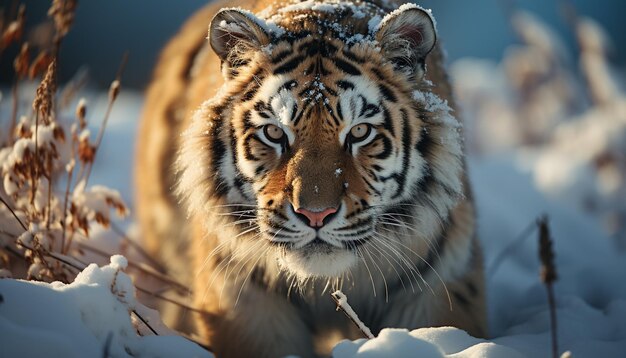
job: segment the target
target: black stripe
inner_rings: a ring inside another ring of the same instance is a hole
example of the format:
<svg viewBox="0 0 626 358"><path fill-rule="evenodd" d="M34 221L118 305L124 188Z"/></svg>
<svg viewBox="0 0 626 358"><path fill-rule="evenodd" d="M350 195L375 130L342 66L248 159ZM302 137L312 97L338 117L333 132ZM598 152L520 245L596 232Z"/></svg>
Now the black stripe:
<svg viewBox="0 0 626 358"><path fill-rule="evenodd" d="M348 74L358 76L356 75L361 75L361 72L354 66L348 62L337 58L336 57L333 61L333 62L337 68Z"/></svg>
<svg viewBox="0 0 626 358"><path fill-rule="evenodd" d="M250 110L246 110L243 114L242 118L243 124L244 134L250 130L254 128L253 124L251 121L251 112Z"/></svg>
<svg viewBox="0 0 626 358"><path fill-rule="evenodd" d="M350 60L359 64L362 64L366 62L362 59L356 56L355 54L344 48L342 52L344 56Z"/></svg>
<svg viewBox="0 0 626 358"><path fill-rule="evenodd" d="M383 84L378 84L379 90L380 90L382 94L384 99L390 102L394 103L398 100L397 99L395 95L391 89Z"/></svg>
<svg viewBox="0 0 626 358"><path fill-rule="evenodd" d="M349 249L355 250L356 248L365 244L369 240L369 236L365 238L356 240L352 240L347 242L343 242L344 248Z"/></svg>
<svg viewBox="0 0 626 358"><path fill-rule="evenodd" d="M357 237L371 232L371 228L368 227L368 228L354 232L355 233L345 234L335 234L336 236L343 237Z"/></svg>
<svg viewBox="0 0 626 358"><path fill-rule="evenodd" d="M290 50L284 50L275 55L271 60L271 63L275 65L282 61L293 52Z"/></svg>
<svg viewBox="0 0 626 358"><path fill-rule="evenodd" d="M233 166L236 168L237 158L237 144L235 131L233 127L231 127L230 133L231 139L230 137L231 145L231 158ZM243 188L244 182L241 177L240 173L236 173L233 180L233 184L238 192L242 195L241 196L247 199L252 199L246 193ZM249 115L249 111L247 111L248 117Z"/></svg>
<svg viewBox="0 0 626 358"><path fill-rule="evenodd" d="M268 209L266 210L270 212L273 214L277 217L285 221L286 221L290 220L280 211L276 209Z"/></svg>
<svg viewBox="0 0 626 358"><path fill-rule="evenodd" d="M273 72L274 75L277 75L286 73L293 70L298 67L298 65L306 58L303 56L296 56L296 57L292 59L284 64L276 68Z"/></svg>
<svg viewBox="0 0 626 358"><path fill-rule="evenodd" d="M359 94L359 98L361 101L361 109L358 115L360 117L364 115L366 113L367 109L367 105L368 105L367 101L364 96L360 95Z"/></svg>
<svg viewBox="0 0 626 358"><path fill-rule="evenodd" d="M338 98L336 105L336 112L338 117L342 122L344 119L342 111L341 104L341 103L339 99Z"/></svg>
<svg viewBox="0 0 626 358"><path fill-rule="evenodd" d="M432 151L437 144L431 137L431 131L427 127L423 127L422 130L421 136L419 140L416 144L415 148L426 160L431 159L432 155Z"/></svg>
<svg viewBox="0 0 626 358"><path fill-rule="evenodd" d="M373 193L380 196L381 194L381 192L374 187L367 179L363 177L363 181L365 182L369 189L370 189L374 192Z"/></svg>
<svg viewBox="0 0 626 358"><path fill-rule="evenodd" d="M312 107L308 106L309 107L302 108L301 110L296 117L293 123L294 126L296 126L303 117L305 113L306 112L310 112L310 111Z"/></svg>
<svg viewBox="0 0 626 358"><path fill-rule="evenodd" d="M357 222L351 224L340 228L334 229L337 231L345 231L357 229L365 226L369 226L370 223L371 225L371 217L367 217L366 219L357 221Z"/></svg>
<svg viewBox="0 0 626 358"><path fill-rule="evenodd" d="M336 117L332 110L332 109L328 103L327 105L324 101L324 105L328 111L328 112L332 118L334 122L335 126L339 127L340 126L340 122L339 118Z"/></svg>
<svg viewBox="0 0 626 358"><path fill-rule="evenodd" d="M374 73L377 78L382 81L386 80L386 78L378 68L372 67L371 69L372 73Z"/></svg>
<svg viewBox="0 0 626 358"><path fill-rule="evenodd" d="M344 90L353 89L355 88L355 85L352 83L348 81L344 80L340 80L336 82L336 85L340 88Z"/></svg>
<svg viewBox="0 0 626 358"><path fill-rule="evenodd" d="M265 172L265 166L261 165L260 164L257 168L256 166L255 172L255 176L259 177L261 174Z"/></svg>
<svg viewBox="0 0 626 358"><path fill-rule="evenodd" d="M242 97L242 102L246 102L252 100L260 87L255 81L252 87L246 92L244 94Z"/></svg>
<svg viewBox="0 0 626 358"><path fill-rule="evenodd" d="M261 101L256 102L254 106L254 108L259 114L270 110L270 109L269 105L264 102L260 100Z"/></svg>
<svg viewBox="0 0 626 358"><path fill-rule="evenodd" d="M298 82L295 80L290 80L286 82L281 86L280 86L277 92L279 92L284 89L289 90L290 90L298 85Z"/></svg>
<svg viewBox="0 0 626 358"><path fill-rule="evenodd" d="M325 87L325 90L329 95L333 96L333 97L338 95L337 92L332 89L328 87Z"/></svg>
<svg viewBox="0 0 626 358"><path fill-rule="evenodd" d="M391 154L393 150L393 148L391 140L385 135L381 133L378 133L374 138L371 143L367 146L371 146L374 144L378 141L382 141L383 149L384 150L380 153L375 155L370 155L370 157L376 159L380 160L384 160L388 158Z"/></svg>
<svg viewBox="0 0 626 358"><path fill-rule="evenodd" d="M404 155L403 158L403 164L402 171L397 178L398 184L397 193L391 198L396 198L400 196L404 189L407 173L408 172L411 153L411 142L409 126L409 121L408 114L405 109L401 109L402 118L403 122L403 129L402 142Z"/></svg>
<svg viewBox="0 0 626 358"><path fill-rule="evenodd" d="M226 146L221 139L220 136L223 124L223 120L217 120L212 122L214 123L213 130L210 136L212 140L211 145L211 158L213 169L215 173L213 186L217 196L223 196L227 195L229 188L221 174L220 168L223 159L226 154Z"/></svg>
<svg viewBox="0 0 626 358"><path fill-rule="evenodd" d="M260 140L256 134L254 134L247 136L244 140L243 146L244 148L244 158L251 161L257 161L259 160L252 152L250 141L255 140L259 142L260 143L265 144L264 142Z"/></svg>
<svg viewBox="0 0 626 358"><path fill-rule="evenodd" d="M294 103L292 107L290 119L290 122L292 122L294 121L297 114L298 108L297 103Z"/></svg>
<svg viewBox="0 0 626 358"><path fill-rule="evenodd" d="M323 76L327 76L331 74L331 72L324 66L323 62L318 62L318 73L319 73Z"/></svg>
<svg viewBox="0 0 626 358"><path fill-rule="evenodd" d="M387 108L383 106L382 108L383 112L383 128L390 132L391 135L395 135L394 130L393 120L390 113Z"/></svg>
<svg viewBox="0 0 626 358"><path fill-rule="evenodd" d="M231 65L232 67L237 68L245 66L249 64L250 60L251 59L237 59L237 60L232 62Z"/></svg>

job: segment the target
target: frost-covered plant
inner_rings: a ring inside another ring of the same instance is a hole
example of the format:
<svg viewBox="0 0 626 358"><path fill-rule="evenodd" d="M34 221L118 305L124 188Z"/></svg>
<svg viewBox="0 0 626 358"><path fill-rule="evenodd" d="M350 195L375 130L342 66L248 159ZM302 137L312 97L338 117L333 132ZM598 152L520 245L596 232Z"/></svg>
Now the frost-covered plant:
<svg viewBox="0 0 626 358"><path fill-rule="evenodd" d="M76 1L53 1L48 14L54 21L54 34L51 52L43 51L31 62L29 43L23 43L14 63L16 78L14 90L14 107L9 121L3 121L8 127L6 132L8 136L0 138L0 198L2 202L0 206L0 266L4 271L13 271L15 277L50 281L57 280L68 282L77 272L72 257L78 248L71 244L76 236L89 237L91 226L95 223L107 227L111 220L110 214L114 209L122 218L129 212L118 191L101 186L88 186L88 179L102 136L102 127L94 143L86 126L86 104L82 99L77 106L74 120L64 118L58 104L57 57L62 39L66 35L73 20ZM41 77L30 109L17 119L17 85L28 76L32 78ZM25 9L22 5L15 21L3 31L2 49L22 40ZM109 95L109 107L113 104L119 92L119 80L114 80Z"/></svg>
<svg viewBox="0 0 626 358"><path fill-rule="evenodd" d="M546 193L594 214L605 223L608 230L626 243L626 94L620 86L619 76L610 65L607 54L611 42L599 24L588 18L572 17L570 22L577 38L580 51L578 55L579 69L574 65L575 61L564 49L563 41L541 20L526 12L517 12L512 17L512 24L522 43L508 48L500 65L486 61L462 60L453 65L453 77L468 123L468 146L476 155L506 151L522 154L526 164L531 170L538 187Z"/></svg>

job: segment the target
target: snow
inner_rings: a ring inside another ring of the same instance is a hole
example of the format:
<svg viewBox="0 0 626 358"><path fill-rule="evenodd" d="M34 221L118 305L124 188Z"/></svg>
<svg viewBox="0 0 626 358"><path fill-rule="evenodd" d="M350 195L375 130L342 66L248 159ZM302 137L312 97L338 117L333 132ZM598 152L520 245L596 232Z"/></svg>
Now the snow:
<svg viewBox="0 0 626 358"><path fill-rule="evenodd" d="M266 19L259 17L250 11L239 7L235 8L230 8L227 10L233 10L237 11L241 13L253 21L265 31L269 34L277 37L281 36L286 32L283 28L277 25L274 21ZM221 22L219 26L224 27Z"/></svg>
<svg viewBox="0 0 626 358"><path fill-rule="evenodd" d="M123 271L127 261L122 256L113 256L109 265L99 267L92 263L77 276L73 283L65 284L58 282L48 283L6 279L0 280L0 293L3 299L0 303L0 329L3 333L0 337L0 355L8 357L31 357L42 356L65 357L93 357L102 356L106 348L112 357L169 357L174 356L199 357L210 357L211 355L197 345L177 336L141 336L137 334L129 312L141 306L134 298L134 289L131 279Z"/></svg>
<svg viewBox="0 0 626 358"><path fill-rule="evenodd" d="M431 9L427 9L420 6L416 4L410 3L403 4L395 10L390 13L382 19L377 23L373 18L369 24L368 22L368 28L373 29L375 33L386 24L391 19L397 16L401 13L408 10L415 9L420 10L427 14L432 22L434 26L436 33L437 24L435 19L432 13Z"/></svg>
<svg viewBox="0 0 626 358"><path fill-rule="evenodd" d="M449 105L448 105L447 101L442 99L435 94L431 92L423 92L417 90L413 92L413 99L417 101L425 103L425 109L430 112L446 112L450 111Z"/></svg>

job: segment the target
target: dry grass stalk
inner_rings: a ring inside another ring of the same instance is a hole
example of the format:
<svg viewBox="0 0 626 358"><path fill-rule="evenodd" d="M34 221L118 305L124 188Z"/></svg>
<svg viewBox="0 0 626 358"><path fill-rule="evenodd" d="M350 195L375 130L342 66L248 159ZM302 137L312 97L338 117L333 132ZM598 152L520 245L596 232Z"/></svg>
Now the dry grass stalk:
<svg viewBox="0 0 626 358"><path fill-rule="evenodd" d="M6 48L10 45L15 42L19 42L23 35L26 13L25 5L21 4L18 11L17 17L14 21L10 22L3 32L2 37L0 41L0 51Z"/></svg>
<svg viewBox="0 0 626 358"><path fill-rule="evenodd" d="M348 303L347 298L344 293L339 290L332 293L331 294L332 299L334 300L337 306L336 311L342 311L355 325L363 334L366 338L371 339L375 338L370 329L359 319L357 315Z"/></svg>
<svg viewBox="0 0 626 358"><path fill-rule="evenodd" d="M67 35L73 23L76 9L78 4L77 0L53 0L47 15L53 19L54 25L56 31L53 39L54 45L54 58L58 59L62 39Z"/></svg>
<svg viewBox="0 0 626 358"><path fill-rule="evenodd" d="M17 116L18 96L18 89L20 77L24 72L24 68L28 67L29 47L27 43L23 43L18 57L14 60L14 68L16 73L16 77L12 89L13 102L12 103L12 112L9 130L9 136L8 140L9 144L12 144L12 135L15 129ZM0 41L0 53L11 44L19 42L23 35L26 12L25 7L22 3L19 8L17 18L8 25L6 29L3 29L2 38Z"/></svg>
<svg viewBox="0 0 626 358"><path fill-rule="evenodd" d="M40 76L44 74L54 59L49 52L44 50L45 51L41 51L33 61L28 70L28 75L30 79L33 79Z"/></svg>
<svg viewBox="0 0 626 358"><path fill-rule="evenodd" d="M53 60L48 66L44 77L37 89L35 98L32 106L35 113L41 117L45 124L49 124L51 115L53 110L53 100L57 90L56 79L56 70L57 72L56 60Z"/></svg>
<svg viewBox="0 0 626 358"><path fill-rule="evenodd" d="M538 220L539 232L539 256L541 264L540 279L545 284L547 291L549 304L551 325L552 345L552 354L553 358L558 358L558 352L556 306L554 294L553 284L558 278L554 262L553 242L550 236L548 221L547 217L545 216Z"/></svg>
<svg viewBox="0 0 626 358"><path fill-rule="evenodd" d="M132 247L155 269L160 273L163 274L167 271L165 267L145 251L145 249L138 244L127 236L122 230L113 223L111 225L111 229L122 239L124 243ZM188 288L185 289L189 290Z"/></svg>
<svg viewBox="0 0 626 358"><path fill-rule="evenodd" d="M93 161L103 138L105 129L114 104L120 92L121 86L120 80L126 65L128 57L128 51L123 56L123 57L117 72L116 79L110 84L108 95L108 103L105 115L98 132L94 146L84 147L89 149L90 151L85 153L91 156L91 163L89 166L84 180L87 182L89 178L93 165Z"/></svg>
<svg viewBox="0 0 626 358"><path fill-rule="evenodd" d="M8 247L1 248L3 258L6 253L25 253L21 256L30 266L28 276L50 281L55 280L68 281L76 272L66 270L68 265L61 265L55 255L71 255L74 249L70 240L78 230L88 235L90 224L99 223L105 226L110 223L109 210L115 210L123 217L127 210L118 193L105 188L87 188L85 184L72 186L75 157L81 159L79 151L79 138L73 131L71 141L66 141L64 124L58 121L55 100L57 92L57 60L43 50L31 64L29 45L24 43L14 62L15 77L13 118L17 118L17 86L20 80L27 76L36 77L45 72L33 100L33 112L20 118L19 122L13 119L8 141L0 148L1 163L0 170L1 179L0 196L4 205L0 206L0 219L4 234L15 238L15 242ZM50 14L55 20L56 31L60 37L65 35L71 23L76 5L76 1L54 1ZM7 45L21 38L25 11L21 5L17 20L2 33ZM67 174L64 198L54 194L55 183ZM86 108L83 102L77 113L78 126L84 129ZM1 267L11 267L11 263L3 263ZM20 227L24 232L19 234ZM16 221L10 220L11 215ZM51 257L56 261L49 261Z"/></svg>

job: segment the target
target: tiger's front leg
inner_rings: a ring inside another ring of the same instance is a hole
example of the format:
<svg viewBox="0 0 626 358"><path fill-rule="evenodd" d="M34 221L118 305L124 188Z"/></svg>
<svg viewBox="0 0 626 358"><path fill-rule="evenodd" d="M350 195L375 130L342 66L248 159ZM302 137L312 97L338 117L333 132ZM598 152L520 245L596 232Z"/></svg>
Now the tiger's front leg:
<svg viewBox="0 0 626 358"><path fill-rule="evenodd" d="M454 281L443 283L437 281L424 288L417 299L405 295L400 299L390 304L392 308L384 318L382 327L404 327L411 329L422 327L453 326L464 330L475 338L486 338L488 334L486 315L485 291L482 266L478 259L474 266L462 277Z"/></svg>
<svg viewBox="0 0 626 358"><path fill-rule="evenodd" d="M289 355L296 355L302 357L315 357L311 331L302 320L296 308L289 303L286 298L267 291L266 287L246 279L249 271L246 269L238 270L236 263L218 255L207 257L200 255L194 255L194 306L206 313L197 313L196 319L197 333L208 340L212 350L218 357L283 357ZM192 248L195 252L212 252L217 245L215 236L203 234L198 229L195 235L204 235L194 242Z"/></svg>
<svg viewBox="0 0 626 358"><path fill-rule="evenodd" d="M276 297L255 287L248 286L243 291L235 307L236 296L226 294L222 299L222 305L206 302L203 308L209 312L197 320L201 334L209 339L211 348L217 357L283 357L289 355L296 355L302 357L314 357L314 350L311 338L311 333L299 316L296 310L281 297Z"/></svg>

